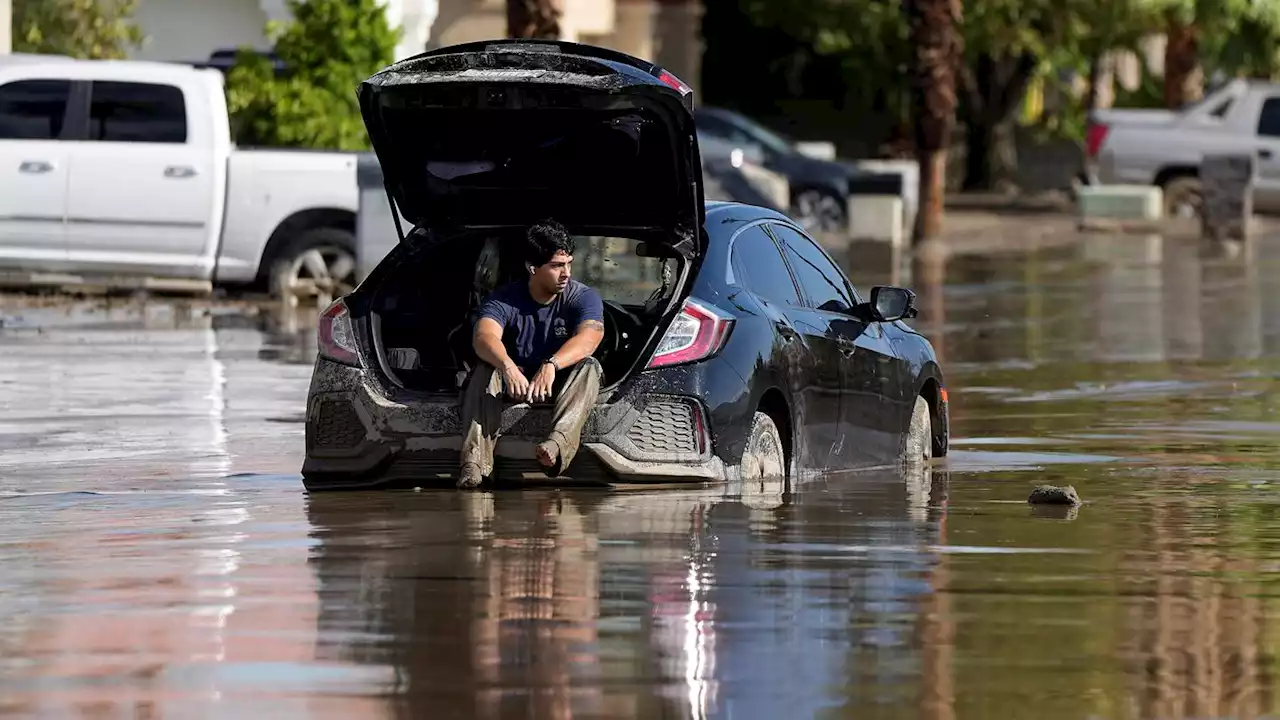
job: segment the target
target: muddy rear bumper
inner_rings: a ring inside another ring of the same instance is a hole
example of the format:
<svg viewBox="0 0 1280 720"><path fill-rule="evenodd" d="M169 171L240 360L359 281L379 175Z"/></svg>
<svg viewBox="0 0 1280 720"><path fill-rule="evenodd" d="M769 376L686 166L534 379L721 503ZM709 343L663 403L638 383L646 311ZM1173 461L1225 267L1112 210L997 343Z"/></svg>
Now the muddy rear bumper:
<svg viewBox="0 0 1280 720"><path fill-rule="evenodd" d="M457 397L398 397L369 381L362 371L321 359L314 371L306 416L306 456L301 473L309 490L451 485L457 474L462 434ZM712 451L706 410L697 398L677 395L644 394L596 406L584 429L582 448L559 480L596 484L695 482L715 482L727 479L726 465ZM502 434L495 451L494 479L499 482L549 482L534 459L533 447L545 437L551 421L551 405L516 404L503 411Z"/></svg>

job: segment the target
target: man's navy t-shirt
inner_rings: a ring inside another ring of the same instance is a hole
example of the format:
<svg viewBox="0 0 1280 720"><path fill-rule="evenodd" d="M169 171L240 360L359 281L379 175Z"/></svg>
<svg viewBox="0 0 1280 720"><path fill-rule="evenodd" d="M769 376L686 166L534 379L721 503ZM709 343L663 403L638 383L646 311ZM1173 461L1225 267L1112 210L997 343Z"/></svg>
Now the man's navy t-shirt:
<svg viewBox="0 0 1280 720"><path fill-rule="evenodd" d="M503 342L509 356L527 374L534 371L573 336L581 323L591 320L603 322L603 303L598 293L587 285L571 279L564 290L547 305L540 305L530 294L527 281L521 280L496 289L485 299L476 319L491 318L503 326Z"/></svg>

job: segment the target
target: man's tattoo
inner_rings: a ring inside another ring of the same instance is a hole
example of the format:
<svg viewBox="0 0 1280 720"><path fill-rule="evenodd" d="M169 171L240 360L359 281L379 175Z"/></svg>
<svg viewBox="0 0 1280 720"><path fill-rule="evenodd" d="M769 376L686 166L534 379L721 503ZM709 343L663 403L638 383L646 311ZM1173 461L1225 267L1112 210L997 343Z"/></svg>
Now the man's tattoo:
<svg viewBox="0 0 1280 720"><path fill-rule="evenodd" d="M586 320L580 324L579 328L583 329L604 331L604 325L602 322L595 320Z"/></svg>

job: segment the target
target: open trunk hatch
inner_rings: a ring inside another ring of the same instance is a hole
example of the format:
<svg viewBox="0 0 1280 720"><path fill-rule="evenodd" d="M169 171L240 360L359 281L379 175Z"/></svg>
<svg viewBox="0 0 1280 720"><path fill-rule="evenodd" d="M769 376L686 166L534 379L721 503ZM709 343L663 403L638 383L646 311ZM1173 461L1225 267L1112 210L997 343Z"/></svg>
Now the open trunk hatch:
<svg viewBox="0 0 1280 720"><path fill-rule="evenodd" d="M620 53L573 43L545 41L495 41L453 46L402 61L372 76L359 88L360 107L392 198L407 220L419 227L438 229L526 226L553 217L577 233L617 233L663 240L677 246L686 257L699 254L704 212L701 171L689 87L661 68Z"/></svg>

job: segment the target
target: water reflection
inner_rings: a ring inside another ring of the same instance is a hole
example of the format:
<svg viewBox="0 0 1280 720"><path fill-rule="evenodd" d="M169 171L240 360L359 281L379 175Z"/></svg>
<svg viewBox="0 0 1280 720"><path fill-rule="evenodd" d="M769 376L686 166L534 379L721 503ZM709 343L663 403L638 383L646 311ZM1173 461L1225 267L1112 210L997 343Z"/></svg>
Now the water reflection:
<svg viewBox="0 0 1280 720"><path fill-rule="evenodd" d="M0 347L0 611L0 713L24 716L537 717L1039 717L1256 717L1277 712L1275 571L1280 565L1275 489L1279 483L1280 239L1265 236L1236 251L1166 236L1084 236L1072 247L907 263L889 251L849 250L859 288L894 282L916 288L922 315L913 322L945 359L952 400L954 452L927 476L866 473L802 480L784 494L745 497L735 488L636 491L422 492L306 496L300 489L301 417L314 349L314 313L165 302L5 310ZM1089 504L1066 511L1028 507L1026 493L1040 483L1073 484Z"/></svg>
<svg viewBox="0 0 1280 720"><path fill-rule="evenodd" d="M935 582L946 476L911 482L893 474L847 478L846 501L828 505L829 490L813 488L774 510L752 509L721 489L618 492L422 493L352 497L312 496L307 507L318 545L310 560L319 585L318 658L381 666L397 674L405 714L440 713L471 717L813 717L837 701L916 705L922 680L939 669L917 638L943 638L936 612L919 613Z"/></svg>
<svg viewBox="0 0 1280 720"><path fill-rule="evenodd" d="M256 471L297 470L291 443L300 443L302 408L314 353L314 322L287 319L249 304L220 305L181 299L94 299L7 306L0 338L0 444L0 477L64 479L78 485L91 478L219 478L250 466ZM259 462L287 446L284 461ZM302 309L294 315L306 319L314 314Z"/></svg>

